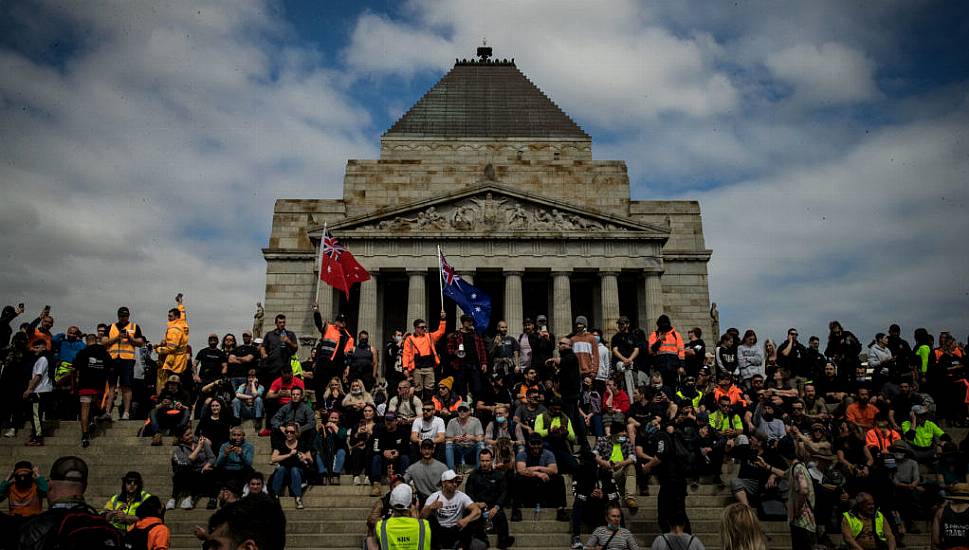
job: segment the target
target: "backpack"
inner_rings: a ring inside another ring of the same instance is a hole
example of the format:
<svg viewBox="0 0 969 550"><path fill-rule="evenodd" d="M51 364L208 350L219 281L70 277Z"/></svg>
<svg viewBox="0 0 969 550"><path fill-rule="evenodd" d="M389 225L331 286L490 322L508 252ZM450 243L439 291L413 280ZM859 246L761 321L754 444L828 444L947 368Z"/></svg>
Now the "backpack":
<svg viewBox="0 0 969 550"><path fill-rule="evenodd" d="M69 509L62 517L48 540L53 540L53 545L45 546L50 550L91 550L118 549L122 548L122 535L118 530L92 508L86 505Z"/></svg>
<svg viewBox="0 0 969 550"><path fill-rule="evenodd" d="M148 537L153 530L164 525L163 523L156 523L146 528L133 528L126 533L124 537L124 543L123 547L127 550L148 550Z"/></svg>

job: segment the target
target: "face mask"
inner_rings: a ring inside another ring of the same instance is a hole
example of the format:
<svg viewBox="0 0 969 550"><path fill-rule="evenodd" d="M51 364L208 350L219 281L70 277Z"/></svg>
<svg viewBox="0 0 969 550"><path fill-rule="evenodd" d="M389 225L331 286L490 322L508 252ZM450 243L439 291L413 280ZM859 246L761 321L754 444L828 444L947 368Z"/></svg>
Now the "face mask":
<svg viewBox="0 0 969 550"><path fill-rule="evenodd" d="M619 524L608 523L608 529L612 531L618 531L620 527Z"/></svg>
<svg viewBox="0 0 969 550"><path fill-rule="evenodd" d="M394 338L395 343L400 344L402 341L403 337L399 335L395 335Z"/></svg>
<svg viewBox="0 0 969 550"><path fill-rule="evenodd" d="M351 389L351 394L356 395L361 395L363 392L363 390L359 388L354 388L356 389Z"/></svg>
<svg viewBox="0 0 969 550"><path fill-rule="evenodd" d="M627 437L625 436L621 436L616 440L620 443L624 443L627 441Z"/></svg>
<svg viewBox="0 0 969 550"><path fill-rule="evenodd" d="M497 423L503 423L506 421L506 417L502 416L497 416L495 419Z"/></svg>
<svg viewBox="0 0 969 550"><path fill-rule="evenodd" d="M596 344L601 343L601 337L597 335L595 337Z"/></svg>

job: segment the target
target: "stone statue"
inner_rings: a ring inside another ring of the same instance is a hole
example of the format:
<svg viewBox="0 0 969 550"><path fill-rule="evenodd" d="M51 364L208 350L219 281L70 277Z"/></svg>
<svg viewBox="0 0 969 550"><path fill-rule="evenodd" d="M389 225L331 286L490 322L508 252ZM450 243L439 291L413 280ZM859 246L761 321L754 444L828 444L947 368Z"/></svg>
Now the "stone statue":
<svg viewBox="0 0 969 550"><path fill-rule="evenodd" d="M512 228L526 228L530 225L530 221L528 213L521 205L516 203L511 206L508 215L508 225Z"/></svg>
<svg viewBox="0 0 969 550"><path fill-rule="evenodd" d="M717 303L714 302L711 304L710 315L715 338L720 338L719 325L719 313Z"/></svg>
<svg viewBox="0 0 969 550"><path fill-rule="evenodd" d="M261 302L257 302L252 331L253 338L261 338L263 334L263 326L265 311Z"/></svg>

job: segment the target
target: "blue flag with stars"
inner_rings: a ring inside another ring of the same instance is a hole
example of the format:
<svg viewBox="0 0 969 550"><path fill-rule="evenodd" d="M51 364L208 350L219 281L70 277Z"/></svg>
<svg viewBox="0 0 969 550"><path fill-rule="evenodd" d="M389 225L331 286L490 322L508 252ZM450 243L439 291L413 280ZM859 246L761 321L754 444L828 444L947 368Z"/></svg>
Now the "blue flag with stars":
<svg viewBox="0 0 969 550"><path fill-rule="evenodd" d="M485 332L489 325L492 306L491 299L487 294L463 280L447 262L442 254L439 254L440 270L443 294L454 300L464 313L470 315L474 318L476 331Z"/></svg>

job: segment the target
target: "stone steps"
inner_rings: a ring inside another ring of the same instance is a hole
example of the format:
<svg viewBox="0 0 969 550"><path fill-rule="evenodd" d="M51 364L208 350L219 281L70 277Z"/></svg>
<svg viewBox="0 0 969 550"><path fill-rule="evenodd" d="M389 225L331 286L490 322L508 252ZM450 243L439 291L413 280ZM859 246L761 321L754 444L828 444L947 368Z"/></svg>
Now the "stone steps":
<svg viewBox="0 0 969 550"><path fill-rule="evenodd" d="M45 475L55 457L71 454L83 457L91 468L86 500L97 508L120 489L120 477L129 469L142 472L147 490L166 501L171 492L171 437L166 436L164 446L150 447L148 438L140 438L135 435L142 423L133 421L106 424L103 433L93 439L90 447L82 449L77 423L61 422L43 447L25 447L23 443L27 434L21 431L16 438L0 438L0 472L9 471L17 460L26 459L39 466ZM344 475L340 486L314 486L304 495L305 510L296 510L293 498L282 497L281 504L287 516L287 548L359 549L366 529L365 520L375 499L369 496L370 486L352 486L352 477ZM720 491L712 484L705 483L688 493L687 504L695 532L708 549L719 548L719 520L723 507L734 501L728 490ZM511 531L517 540L515 548L568 548L571 542L568 523L555 521L555 510L544 509L536 516L532 509L522 509L524 522L511 523ZM212 512L205 509L206 499L202 499L193 510L174 510L167 513L166 520L173 532L173 550L197 549L200 545L193 535L195 526L205 526ZM636 516L626 515L627 525L636 535L641 546L648 547L657 533L658 485L650 485L651 496L638 497L640 508ZM267 474L272 471L269 462L270 447L268 438L258 438L251 429L247 429L247 439L256 446L256 468ZM770 548L790 548L790 536L785 522L764 522L763 527L771 538ZM929 548L928 535L911 535L905 539L909 548ZM736 466L729 464L724 467L724 480L735 476ZM919 527L926 532L928 525L922 522ZM496 543L495 536L491 535L492 546Z"/></svg>

